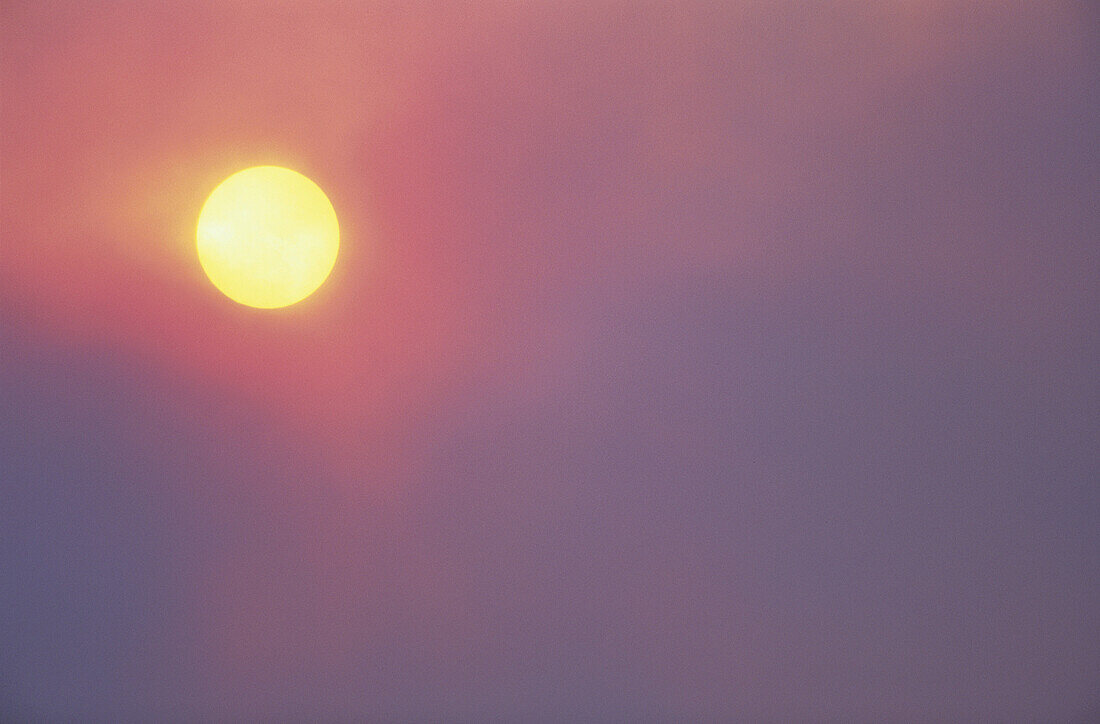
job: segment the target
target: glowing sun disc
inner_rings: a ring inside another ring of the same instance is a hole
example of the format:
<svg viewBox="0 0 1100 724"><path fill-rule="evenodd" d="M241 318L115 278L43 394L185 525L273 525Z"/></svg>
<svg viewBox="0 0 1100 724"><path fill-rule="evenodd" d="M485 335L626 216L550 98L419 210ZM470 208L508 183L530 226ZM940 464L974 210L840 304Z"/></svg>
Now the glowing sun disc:
<svg viewBox="0 0 1100 724"><path fill-rule="evenodd" d="M296 303L313 293L326 279L334 266L339 246L339 230L335 211L325 193L310 179L290 169L273 166L257 166L235 173L215 188L200 211L197 228L197 245L199 260L206 275L223 294L242 304L259 308L277 308Z"/></svg>

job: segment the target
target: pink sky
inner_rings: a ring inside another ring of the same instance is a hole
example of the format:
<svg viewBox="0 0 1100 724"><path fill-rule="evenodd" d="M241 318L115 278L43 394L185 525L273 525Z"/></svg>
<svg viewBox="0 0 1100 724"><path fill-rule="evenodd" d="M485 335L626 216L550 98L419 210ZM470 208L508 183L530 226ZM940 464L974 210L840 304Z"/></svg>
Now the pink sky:
<svg viewBox="0 0 1100 724"><path fill-rule="evenodd" d="M0 629L0 711L59 718L172 715L190 718L928 720L1088 718L1100 690L1097 455L1096 71L1095 13L1085 2L853 2L525 3L6 2L0 13L0 398L0 456L3 595L12 616ZM342 251L330 280L302 304L272 313L232 304L205 279L194 251L194 225L205 196L230 173L260 163L290 166L315 180L333 201L342 227Z"/></svg>

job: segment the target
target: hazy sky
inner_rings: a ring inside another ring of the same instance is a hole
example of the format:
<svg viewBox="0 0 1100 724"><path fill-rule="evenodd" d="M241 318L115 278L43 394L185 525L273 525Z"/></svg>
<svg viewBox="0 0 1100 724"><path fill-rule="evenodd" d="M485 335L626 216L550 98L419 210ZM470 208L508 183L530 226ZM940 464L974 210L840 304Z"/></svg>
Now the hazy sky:
<svg viewBox="0 0 1100 724"><path fill-rule="evenodd" d="M0 718L78 719L496 721L632 720L855 721L1088 720L1100 713L1100 198L1098 13L1088 2L281 2L150 2L4 2L0 24ZM206 195L234 170L267 163L304 172L329 194L342 225L342 251L332 276L310 299L281 311L245 308L222 296L203 275L194 248L194 224Z"/></svg>

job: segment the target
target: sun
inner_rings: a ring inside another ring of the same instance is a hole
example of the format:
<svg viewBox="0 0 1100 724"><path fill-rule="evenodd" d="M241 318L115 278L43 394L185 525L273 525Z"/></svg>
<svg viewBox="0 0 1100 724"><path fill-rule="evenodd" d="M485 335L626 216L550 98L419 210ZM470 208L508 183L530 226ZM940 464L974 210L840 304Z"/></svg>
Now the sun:
<svg viewBox="0 0 1100 724"><path fill-rule="evenodd" d="M307 177L290 169L274 166L256 166L233 174L214 189L200 212L197 228L197 251L203 270L217 288L228 297L244 305L267 309L289 306L309 296L325 281L334 266L339 248L339 227L333 206L323 191Z"/></svg>

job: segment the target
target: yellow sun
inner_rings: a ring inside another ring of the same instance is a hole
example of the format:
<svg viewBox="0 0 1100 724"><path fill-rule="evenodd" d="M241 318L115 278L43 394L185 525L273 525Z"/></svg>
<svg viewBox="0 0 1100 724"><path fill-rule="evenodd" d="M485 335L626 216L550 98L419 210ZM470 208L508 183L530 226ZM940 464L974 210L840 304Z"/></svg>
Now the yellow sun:
<svg viewBox="0 0 1100 724"><path fill-rule="evenodd" d="M339 245L339 231L335 211L323 191L310 179L292 170L274 166L257 166L234 173L213 190L201 210L197 228L197 246L200 262L207 276L222 293L241 304L261 308L278 308L298 302L316 290L328 276L335 262Z"/></svg>

